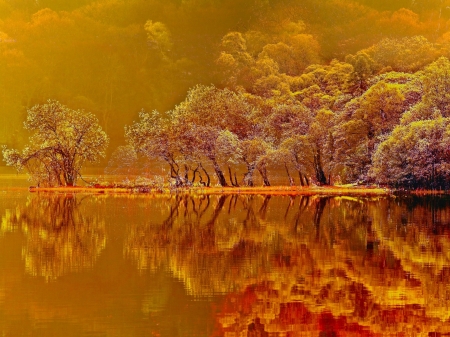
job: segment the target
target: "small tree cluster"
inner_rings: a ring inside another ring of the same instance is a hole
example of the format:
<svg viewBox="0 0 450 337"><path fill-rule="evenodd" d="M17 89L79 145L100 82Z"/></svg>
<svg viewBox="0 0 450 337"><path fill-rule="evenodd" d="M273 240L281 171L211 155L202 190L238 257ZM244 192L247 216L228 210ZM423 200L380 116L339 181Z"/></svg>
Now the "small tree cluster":
<svg viewBox="0 0 450 337"><path fill-rule="evenodd" d="M175 109L162 114L156 111L151 113L141 112L137 121L125 128L125 134L128 144L138 152L152 159L158 158L167 162L170 168L171 177L175 179L177 186L191 185L196 179L209 187L211 181L210 176L205 167L212 167L220 185L225 186L254 185L254 171L260 172L264 186L269 186L268 166L282 162L289 175L289 168L294 167L298 174L302 185L309 185L308 173L314 172L318 184L326 184L328 181L323 171L322 156L326 157L328 135L322 131L328 124L329 111L319 111L315 117L311 117L311 111L301 104L269 102L245 93L208 86L199 85L190 90L185 101L178 105ZM239 165L247 169L242 179L237 177L236 170Z"/></svg>

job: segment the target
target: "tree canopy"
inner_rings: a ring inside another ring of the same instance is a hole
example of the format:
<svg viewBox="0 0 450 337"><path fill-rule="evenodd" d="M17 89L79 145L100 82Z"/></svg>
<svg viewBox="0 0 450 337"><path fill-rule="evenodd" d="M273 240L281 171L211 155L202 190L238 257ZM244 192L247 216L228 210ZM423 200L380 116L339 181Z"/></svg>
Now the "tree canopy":
<svg viewBox="0 0 450 337"><path fill-rule="evenodd" d="M34 183L53 186L73 186L81 174L81 170L85 162L95 162L105 155L105 151L109 141L108 137L99 125L97 119L93 114L79 110L72 110L56 101L49 101L45 104L37 105L28 110L27 118L24 124L25 128L32 132L27 146L21 151L4 147L3 152L3 158L7 165L15 167L19 170L26 169Z"/></svg>

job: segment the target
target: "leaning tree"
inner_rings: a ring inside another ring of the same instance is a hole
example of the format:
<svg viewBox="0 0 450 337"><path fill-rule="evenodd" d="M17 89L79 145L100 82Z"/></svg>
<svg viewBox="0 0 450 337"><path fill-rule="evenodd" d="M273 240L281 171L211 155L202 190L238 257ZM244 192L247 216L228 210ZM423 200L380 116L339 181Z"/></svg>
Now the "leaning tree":
<svg viewBox="0 0 450 337"><path fill-rule="evenodd" d="M109 141L108 137L99 124L97 119L93 114L79 110L72 110L57 101L50 100L45 104L39 104L29 109L24 127L32 133L28 144L21 152L15 149L3 148L3 158L7 165L14 167L19 171L26 169L32 181L39 185L52 186L72 186L76 184L77 178L81 175L80 171L86 162L95 162L105 155L105 151Z"/></svg>

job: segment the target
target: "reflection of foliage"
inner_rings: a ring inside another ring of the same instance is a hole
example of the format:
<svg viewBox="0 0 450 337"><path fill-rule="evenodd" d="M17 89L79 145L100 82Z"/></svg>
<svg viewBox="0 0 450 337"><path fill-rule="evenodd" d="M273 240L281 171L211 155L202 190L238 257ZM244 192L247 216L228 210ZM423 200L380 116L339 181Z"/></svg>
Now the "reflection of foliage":
<svg viewBox="0 0 450 337"><path fill-rule="evenodd" d="M165 308L169 299L170 293L170 286L166 283L165 273L161 272L155 273L152 279L154 283L147 289L144 298L141 311L145 314L150 314L161 311Z"/></svg>
<svg viewBox="0 0 450 337"><path fill-rule="evenodd" d="M294 199L288 205L286 221L292 224L279 227L279 222L272 212L268 212L271 197L247 196L236 196L205 196L197 198L178 196L174 198L165 220L160 224L145 224L133 225L125 247L125 254L133 259L140 269L156 269L165 265L178 277L185 281L190 292L196 295L208 295L227 292L239 288L242 283L246 284L257 281L258 275L270 272L283 256L285 250L295 242L295 249L301 249L301 245L310 240L314 240L321 231L319 224L328 199L310 197L301 199L297 212L292 212ZM305 233L308 237L303 240L298 240L299 233ZM213 279L210 270L216 270L218 279Z"/></svg>
<svg viewBox="0 0 450 337"><path fill-rule="evenodd" d="M420 281L420 289L421 297L415 298L414 301L423 305L427 308L427 315L445 320L450 319L449 310L442 310L449 307L450 292L448 285L448 273L450 262L450 246L447 238L450 233L450 213L448 207L448 197L422 199L422 204L413 205L418 201L413 198L403 198L396 208L391 205L379 205L373 212L373 226L382 244L392 252L393 257L398 260L405 272Z"/></svg>
<svg viewBox="0 0 450 337"><path fill-rule="evenodd" d="M2 219L0 227L0 237L9 232L13 232L17 229L18 219L20 216L20 209L18 206L15 210L7 209L6 208L4 216L2 216Z"/></svg>
<svg viewBox="0 0 450 337"><path fill-rule="evenodd" d="M447 332L448 312L448 280L450 260L447 239L450 217L447 210L448 200L439 199L417 204L416 199L367 199L344 197L269 197L236 195L200 197L173 196L164 220L149 224L131 225L124 253L137 263L139 268L165 268L184 282L189 293L195 296L209 296L220 293L227 294L221 313L217 316L218 324L217 334L258 332L295 334L301 327L308 327L310 334L317 336L320 332L366 335L404 332L417 333L433 331Z"/></svg>
<svg viewBox="0 0 450 337"><path fill-rule="evenodd" d="M1 224L11 228L17 227L26 235L26 243L22 251L27 272L34 276L42 276L49 280L54 279L65 274L82 269L91 268L98 256L105 247L106 237L104 222L100 222L96 217L87 215L76 196L55 194L46 196L34 195L30 197L26 205L6 214Z"/></svg>
<svg viewBox="0 0 450 337"><path fill-rule="evenodd" d="M185 281L189 291L195 295L211 295L218 292L222 293L235 289L236 274L227 272L228 267L242 254L259 258L255 253L261 249L261 244L257 242L246 242L241 240L241 235L250 232L258 232L258 228L251 228L254 217L252 206L248 208L248 214L240 214L241 219L231 216L224 209L235 209L239 198L227 196L204 196L196 198L178 196L174 198L165 220L160 224L147 224L133 225L125 247L125 254L133 259L140 269L155 269L164 264L178 277ZM252 266L256 260L248 259L241 262L245 265L235 271L243 277L252 278L257 274L257 270ZM222 278L221 282L215 282L210 278L209 267L220 273ZM247 203L253 198L244 198L242 202Z"/></svg>

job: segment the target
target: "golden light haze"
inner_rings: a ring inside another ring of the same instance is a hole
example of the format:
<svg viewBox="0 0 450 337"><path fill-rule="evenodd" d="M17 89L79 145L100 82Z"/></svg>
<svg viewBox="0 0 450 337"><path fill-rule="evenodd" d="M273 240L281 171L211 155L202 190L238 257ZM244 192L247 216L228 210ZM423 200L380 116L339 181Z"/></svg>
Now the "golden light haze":
<svg viewBox="0 0 450 337"><path fill-rule="evenodd" d="M65 1L61 0L0 0L0 143L12 145L22 144L24 135L22 127L26 109L53 98L74 109L85 109L96 114L113 141L110 150L123 142L123 126L132 122L140 109L166 111L183 100L189 88L197 84L225 85L223 70L216 60L220 57L222 39L228 32L239 32L246 35L248 52L254 57L263 52L276 58L276 53L283 53L282 43L293 46L292 37L296 35L302 46L309 42L309 48L297 52L303 56L302 62L289 66L289 62L280 64L280 70L290 75L298 75L311 63L328 64L334 57L344 62L345 56L369 47L383 39L422 35L432 44L436 44L437 54L447 55L449 37L447 20L450 16L446 1L311 1L228 0L224 1L204 0L149 0L102 0L98 1L82 0ZM426 63L437 56L430 52L429 58ZM273 47L264 48L270 42Z"/></svg>

